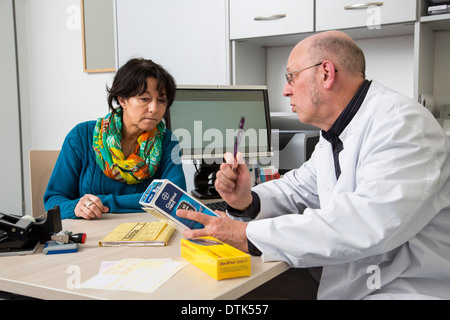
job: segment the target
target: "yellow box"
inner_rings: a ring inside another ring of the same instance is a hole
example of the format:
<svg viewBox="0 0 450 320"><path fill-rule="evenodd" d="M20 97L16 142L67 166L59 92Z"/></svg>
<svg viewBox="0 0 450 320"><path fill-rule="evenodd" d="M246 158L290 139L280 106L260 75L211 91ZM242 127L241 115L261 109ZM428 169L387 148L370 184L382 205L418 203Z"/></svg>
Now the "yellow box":
<svg viewBox="0 0 450 320"><path fill-rule="evenodd" d="M235 248L212 237L200 237L202 238L190 239L181 239L181 257L185 259L215 279L220 280L251 275L251 256Z"/></svg>

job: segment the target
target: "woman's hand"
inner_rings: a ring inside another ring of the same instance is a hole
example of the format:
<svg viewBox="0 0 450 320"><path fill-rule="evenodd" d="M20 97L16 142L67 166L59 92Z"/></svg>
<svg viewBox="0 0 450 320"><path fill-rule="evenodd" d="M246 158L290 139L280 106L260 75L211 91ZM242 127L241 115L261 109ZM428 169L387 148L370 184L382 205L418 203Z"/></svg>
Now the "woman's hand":
<svg viewBox="0 0 450 320"><path fill-rule="evenodd" d="M77 217L89 220L94 219L101 218L103 213L107 213L109 210L109 208L103 205L101 200L97 196L90 194L86 194L80 199L75 208L75 214Z"/></svg>

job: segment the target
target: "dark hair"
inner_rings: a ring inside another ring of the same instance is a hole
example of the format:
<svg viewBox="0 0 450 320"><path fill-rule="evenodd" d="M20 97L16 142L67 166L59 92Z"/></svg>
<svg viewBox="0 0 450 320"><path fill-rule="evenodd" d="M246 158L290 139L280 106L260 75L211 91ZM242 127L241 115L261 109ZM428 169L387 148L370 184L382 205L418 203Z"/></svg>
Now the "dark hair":
<svg viewBox="0 0 450 320"><path fill-rule="evenodd" d="M173 77L161 66L155 63L151 60L147 60L142 58L133 58L121 67L116 74L111 88L107 87L108 97L108 103L110 111L114 114L115 110L113 103L114 102L119 105L118 97L127 98L142 95L147 89L147 78L151 77L157 79L157 91L161 96L165 95L167 99L167 109L171 106L175 98L176 92L176 83Z"/></svg>

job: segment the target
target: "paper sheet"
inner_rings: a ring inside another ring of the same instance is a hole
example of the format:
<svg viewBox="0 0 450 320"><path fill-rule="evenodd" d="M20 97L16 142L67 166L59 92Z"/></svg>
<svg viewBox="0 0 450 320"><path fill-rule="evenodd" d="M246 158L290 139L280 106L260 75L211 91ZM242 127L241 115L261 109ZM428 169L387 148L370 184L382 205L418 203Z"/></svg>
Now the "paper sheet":
<svg viewBox="0 0 450 320"><path fill-rule="evenodd" d="M110 267L105 269L95 276L86 281L81 284L82 288L113 290L121 290L138 292L143 293L152 293L177 272L185 266L188 262L166 260L136 259L123 259Z"/></svg>

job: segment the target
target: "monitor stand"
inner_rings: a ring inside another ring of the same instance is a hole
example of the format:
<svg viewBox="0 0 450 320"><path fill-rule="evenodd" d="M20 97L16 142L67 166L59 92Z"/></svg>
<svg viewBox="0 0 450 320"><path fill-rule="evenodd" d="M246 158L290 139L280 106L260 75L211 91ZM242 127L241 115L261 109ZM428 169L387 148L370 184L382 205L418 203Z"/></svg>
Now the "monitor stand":
<svg viewBox="0 0 450 320"><path fill-rule="evenodd" d="M220 199L220 194L215 190L214 184L216 177L216 172L220 169L220 164L206 164L203 160L202 162L197 170L194 175L194 190L191 191L192 195L199 199Z"/></svg>

